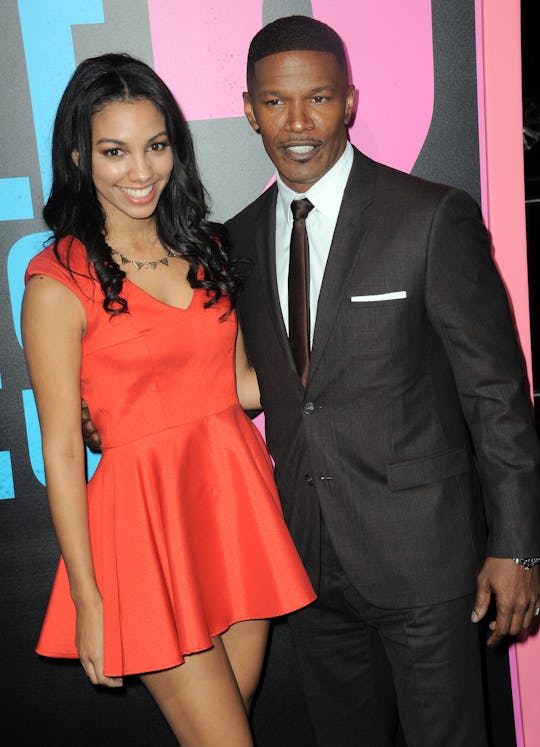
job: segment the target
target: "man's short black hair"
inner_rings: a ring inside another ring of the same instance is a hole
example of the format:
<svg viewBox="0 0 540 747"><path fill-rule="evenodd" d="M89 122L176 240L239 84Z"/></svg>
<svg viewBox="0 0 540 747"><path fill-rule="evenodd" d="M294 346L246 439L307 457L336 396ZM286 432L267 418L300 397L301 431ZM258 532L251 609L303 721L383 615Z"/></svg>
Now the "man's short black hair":
<svg viewBox="0 0 540 747"><path fill-rule="evenodd" d="M343 42L337 33L326 24L311 17L299 15L279 18L265 26L255 35L250 44L247 63L247 74L248 82L253 74L255 64L263 58L273 54L292 51L308 51L327 52L333 54L336 58L340 67L348 74L347 60Z"/></svg>

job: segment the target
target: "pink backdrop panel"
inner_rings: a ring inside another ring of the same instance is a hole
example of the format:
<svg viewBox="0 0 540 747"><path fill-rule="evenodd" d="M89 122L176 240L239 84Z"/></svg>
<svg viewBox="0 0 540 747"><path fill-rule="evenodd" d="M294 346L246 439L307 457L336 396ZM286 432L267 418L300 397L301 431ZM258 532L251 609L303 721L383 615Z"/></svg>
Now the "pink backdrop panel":
<svg viewBox="0 0 540 747"><path fill-rule="evenodd" d="M496 258L512 301L517 326L531 381L530 329L528 296L523 165L521 80L520 68L521 50L519 0L511 2L491 1L482 3L477 0L477 11L483 11L484 97L485 116L485 158L487 181L483 188L488 224L492 234ZM538 705L538 695L540 651L540 635L535 635L511 649L511 667L517 742L518 747L540 747L540 709Z"/></svg>
<svg viewBox="0 0 540 747"><path fill-rule="evenodd" d="M356 119L351 131L351 141L371 157L409 173L424 143L432 118L434 98L434 79L431 0L416 0L412 3L401 0L364 0L360 3L356 0L312 0L313 12L315 17L330 24L346 40L353 80L358 90L358 105Z"/></svg>
<svg viewBox="0 0 540 747"><path fill-rule="evenodd" d="M173 3L160 0L148 0L148 4L155 70L167 81L176 97L182 104L183 113L188 120L211 119L243 116L242 93L245 89L245 67L246 53L252 36L261 25L262 9L262 0L239 0L233 4L228 0L215 0L211 2Z"/></svg>

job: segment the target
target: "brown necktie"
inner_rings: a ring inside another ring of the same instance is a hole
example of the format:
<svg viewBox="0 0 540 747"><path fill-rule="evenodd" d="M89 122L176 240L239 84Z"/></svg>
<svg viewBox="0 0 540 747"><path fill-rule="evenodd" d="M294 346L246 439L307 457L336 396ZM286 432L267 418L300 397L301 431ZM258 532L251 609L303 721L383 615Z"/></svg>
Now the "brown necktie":
<svg viewBox="0 0 540 747"><path fill-rule="evenodd" d="M305 198L291 202L291 208L293 215L293 225L290 246L290 255L288 285L289 309L289 339L292 352L302 384L306 384L309 361L310 337L309 247L305 221L309 213L314 207L309 199Z"/></svg>

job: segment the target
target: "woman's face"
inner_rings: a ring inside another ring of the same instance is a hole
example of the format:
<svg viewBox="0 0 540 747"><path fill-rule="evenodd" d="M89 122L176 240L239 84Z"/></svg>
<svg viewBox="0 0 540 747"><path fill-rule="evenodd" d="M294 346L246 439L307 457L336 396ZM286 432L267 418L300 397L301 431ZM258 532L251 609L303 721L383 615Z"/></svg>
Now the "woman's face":
<svg viewBox="0 0 540 747"><path fill-rule="evenodd" d="M145 98L126 102L112 102L92 116L92 177L98 199L105 212L107 230L123 228L130 230L134 227L133 222L152 220L160 197L169 180L173 166L173 157L163 116L153 103Z"/></svg>

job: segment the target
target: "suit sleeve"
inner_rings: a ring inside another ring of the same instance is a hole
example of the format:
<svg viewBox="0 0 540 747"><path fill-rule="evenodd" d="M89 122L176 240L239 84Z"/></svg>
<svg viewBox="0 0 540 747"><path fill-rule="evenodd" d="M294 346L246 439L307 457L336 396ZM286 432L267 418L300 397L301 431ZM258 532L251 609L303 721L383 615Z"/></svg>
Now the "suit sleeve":
<svg viewBox="0 0 540 747"><path fill-rule="evenodd" d="M451 363L463 410L472 438L481 482L489 533L487 555L497 557L521 557L540 556L540 491L539 450L521 355L505 290L492 258L489 236L482 223L479 211L473 200L463 192L451 189L443 198L435 211L428 241L426 276L426 300L429 317L442 340Z"/></svg>

